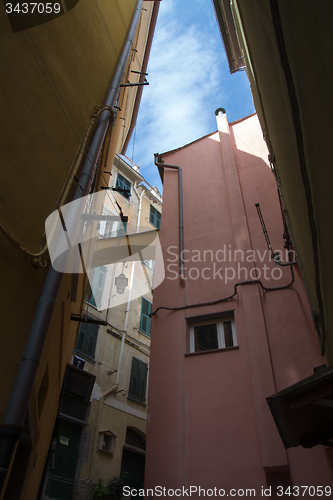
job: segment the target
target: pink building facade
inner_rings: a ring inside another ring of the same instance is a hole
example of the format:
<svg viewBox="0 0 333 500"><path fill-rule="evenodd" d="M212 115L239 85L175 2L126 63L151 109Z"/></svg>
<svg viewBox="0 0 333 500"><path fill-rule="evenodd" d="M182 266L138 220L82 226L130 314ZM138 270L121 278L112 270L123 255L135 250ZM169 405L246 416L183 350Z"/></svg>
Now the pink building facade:
<svg viewBox="0 0 333 500"><path fill-rule="evenodd" d="M314 369L327 361L320 355L317 338L298 266L278 266L270 256L256 206L260 207L274 252L279 252L282 264L288 262L288 253L284 247L284 226L276 184L267 159L267 150L256 114L229 124L225 113L221 111L217 115L218 131L184 147L161 155L156 161L182 167L183 224L179 222L179 170L159 167L162 174L164 187L163 215L160 236L166 271L165 281L154 290L147 438L146 473L145 488L152 489L151 496L159 496L160 490L171 496L254 496L288 497L288 491L297 493L297 487L312 486L315 490L298 490L301 497L326 496L333 481L333 452L323 446L306 449L300 447L285 449L265 398L313 374ZM185 270L182 279L180 268L182 259Z"/></svg>

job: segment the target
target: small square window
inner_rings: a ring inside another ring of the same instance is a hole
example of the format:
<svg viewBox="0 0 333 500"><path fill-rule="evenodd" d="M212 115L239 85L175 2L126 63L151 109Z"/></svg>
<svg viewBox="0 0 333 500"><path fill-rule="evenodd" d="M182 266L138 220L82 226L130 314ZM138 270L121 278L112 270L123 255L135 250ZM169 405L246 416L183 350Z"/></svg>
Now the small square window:
<svg viewBox="0 0 333 500"><path fill-rule="evenodd" d="M233 347L237 345L237 341L235 327L233 318L216 321L208 321L190 325L190 352L201 352Z"/></svg>
<svg viewBox="0 0 333 500"><path fill-rule="evenodd" d="M100 434L100 445L99 450L103 451L112 455L114 451L115 440L116 436L109 430L105 431L102 431L98 434Z"/></svg>

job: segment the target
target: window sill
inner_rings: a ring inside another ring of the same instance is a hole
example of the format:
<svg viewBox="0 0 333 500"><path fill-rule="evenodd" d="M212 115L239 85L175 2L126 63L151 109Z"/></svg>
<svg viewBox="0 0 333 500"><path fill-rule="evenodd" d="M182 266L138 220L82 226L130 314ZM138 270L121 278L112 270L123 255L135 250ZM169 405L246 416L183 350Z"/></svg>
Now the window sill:
<svg viewBox="0 0 333 500"><path fill-rule="evenodd" d="M119 195L128 202L130 203L131 200L130 199L132 195L131 193L128 198L127 195L124 194L119 191L115 191L113 192Z"/></svg>
<svg viewBox="0 0 333 500"><path fill-rule="evenodd" d="M111 451L103 450L101 447L100 449L99 447L98 452L102 452L104 454L111 456L113 456L113 451Z"/></svg>
<svg viewBox="0 0 333 500"><path fill-rule="evenodd" d="M145 332L140 329L139 330L138 329L139 333L143 334L144 336L150 339L151 338L151 334L149 334Z"/></svg>
<svg viewBox="0 0 333 500"><path fill-rule="evenodd" d="M81 357L85 360L94 364L97 362L93 359L95 358L90 357L84 353L80 351L79 350L74 348L73 350L74 354L76 354Z"/></svg>
<svg viewBox="0 0 333 500"><path fill-rule="evenodd" d="M97 311L101 312L101 310L96 306L87 301L85 301L85 305L86 304L90 307L96 310Z"/></svg>
<svg viewBox="0 0 333 500"><path fill-rule="evenodd" d="M138 399L133 396L127 395L127 399L128 399L132 401L142 405L143 406L147 407L147 406L146 402Z"/></svg>
<svg viewBox="0 0 333 500"><path fill-rule="evenodd" d="M234 347L223 348L210 350L197 352L189 353L185 353L186 358L187 357L190 356L194 356L198 355L215 353L219 352L223 352L228 351L235 350L239 349L239 346L232 346Z"/></svg>

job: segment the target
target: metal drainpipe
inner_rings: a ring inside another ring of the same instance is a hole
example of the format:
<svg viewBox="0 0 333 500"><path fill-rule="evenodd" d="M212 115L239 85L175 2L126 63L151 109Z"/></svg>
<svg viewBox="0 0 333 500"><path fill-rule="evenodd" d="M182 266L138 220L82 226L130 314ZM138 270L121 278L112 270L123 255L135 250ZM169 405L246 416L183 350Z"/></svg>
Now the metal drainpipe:
<svg viewBox="0 0 333 500"><path fill-rule="evenodd" d="M3 488L14 451L22 430L30 396L44 345L62 280L63 274L55 271L51 265L42 292L18 371L3 421L0 427L0 495ZM79 181L82 188L77 187L73 200L78 199L88 194L95 170L96 164L111 117L111 113L125 69L132 45L138 22L140 17L143 0L138 0L131 24L104 105L109 108L101 113L96 128L90 147L90 156L86 158Z"/></svg>
<svg viewBox="0 0 333 500"><path fill-rule="evenodd" d="M129 313L131 299L133 283L136 262L135 260L132 264L131 275L130 279L129 292L128 300L125 315L124 325L123 330L126 331ZM144 192L143 190L140 196L134 184L133 188L135 193L139 200L138 215L137 228L136 233L139 233L140 229L140 223L142 204L142 200ZM119 371L116 375L118 376ZM120 368L120 365L117 367Z"/></svg>
<svg viewBox="0 0 333 500"><path fill-rule="evenodd" d="M186 284L184 270L185 269L184 262L184 234L183 211L183 198L182 175L182 171L181 167L174 165L165 164L159 154L154 154L155 159L154 161L156 166L158 167L175 169L178 170L179 186L179 247L180 269L180 285L184 288Z"/></svg>
<svg viewBox="0 0 333 500"><path fill-rule="evenodd" d="M129 295L126 309L125 318L122 336L121 345L119 356L117 369L116 384L119 383L121 363L123 354L127 323L128 320L129 310L131 300L132 290L136 260L132 264L131 275L130 280L129 291ZM135 186L133 186L136 194L139 200L139 208L137 228L137 233L139 232L140 226L140 222L142 202L143 192L139 195Z"/></svg>

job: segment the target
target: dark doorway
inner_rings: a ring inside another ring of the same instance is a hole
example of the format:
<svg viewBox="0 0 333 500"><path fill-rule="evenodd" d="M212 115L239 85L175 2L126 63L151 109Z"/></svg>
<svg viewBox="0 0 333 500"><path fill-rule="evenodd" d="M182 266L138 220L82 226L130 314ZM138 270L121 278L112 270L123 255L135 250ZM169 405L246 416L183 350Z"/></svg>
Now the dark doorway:
<svg viewBox="0 0 333 500"><path fill-rule="evenodd" d="M42 498L48 499L71 500L73 488L78 453L82 427L66 420L58 420L55 430L54 436L49 455L47 469L47 478L45 491Z"/></svg>
<svg viewBox="0 0 333 500"><path fill-rule="evenodd" d="M144 486L145 462L145 436L131 428L127 428L126 441L123 450L122 462L121 467L121 472L126 472L126 484L135 489L142 489Z"/></svg>

